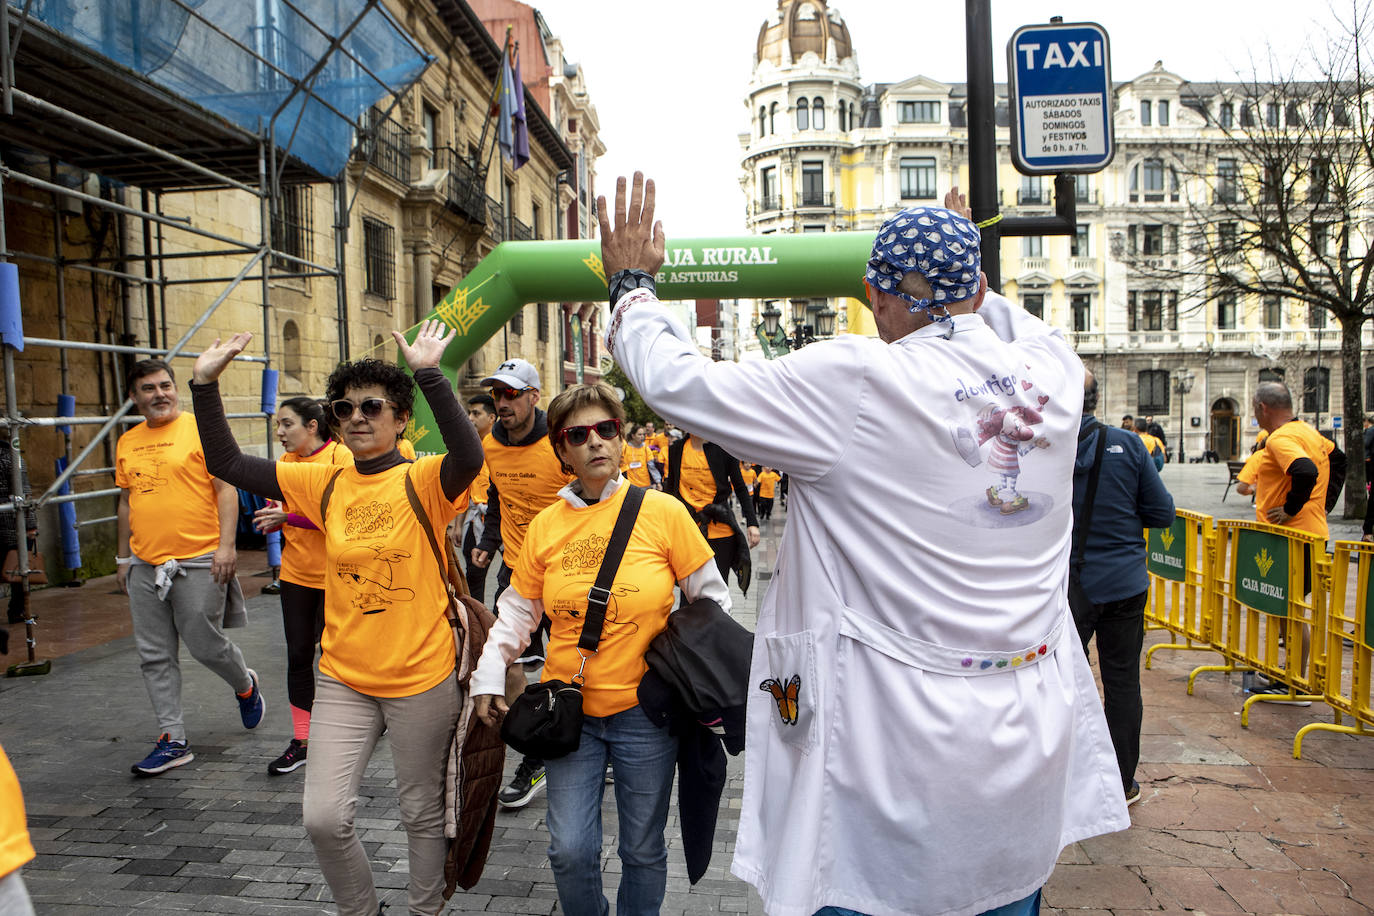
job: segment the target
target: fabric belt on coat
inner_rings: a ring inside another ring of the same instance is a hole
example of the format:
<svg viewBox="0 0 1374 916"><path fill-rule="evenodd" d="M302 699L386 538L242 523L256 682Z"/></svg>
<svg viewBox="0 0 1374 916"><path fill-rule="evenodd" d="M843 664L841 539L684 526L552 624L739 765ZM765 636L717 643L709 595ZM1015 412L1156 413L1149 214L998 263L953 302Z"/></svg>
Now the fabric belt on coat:
<svg viewBox="0 0 1374 916"><path fill-rule="evenodd" d="M975 676L999 674L1033 665L1044 659L1056 649L1064 631L1063 616L1040 641L1009 651L994 651L951 648L928 642L889 627L845 607L840 623L840 633L905 664L935 673L963 676Z"/></svg>

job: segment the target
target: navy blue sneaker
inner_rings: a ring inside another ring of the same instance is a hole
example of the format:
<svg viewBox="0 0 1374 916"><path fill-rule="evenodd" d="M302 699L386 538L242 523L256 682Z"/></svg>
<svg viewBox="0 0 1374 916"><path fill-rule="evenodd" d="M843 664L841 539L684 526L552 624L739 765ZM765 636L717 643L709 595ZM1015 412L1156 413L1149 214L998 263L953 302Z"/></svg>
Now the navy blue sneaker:
<svg viewBox="0 0 1374 916"><path fill-rule="evenodd" d="M266 706L265 700L260 692L258 677L252 669L248 669L252 684L252 689L246 696L236 695L243 724L246 729L255 729L264 717Z"/></svg>
<svg viewBox="0 0 1374 916"><path fill-rule="evenodd" d="M142 777L154 776L171 769L191 762L195 758L186 741L173 741L165 732L160 737L152 753L130 768L134 775Z"/></svg>

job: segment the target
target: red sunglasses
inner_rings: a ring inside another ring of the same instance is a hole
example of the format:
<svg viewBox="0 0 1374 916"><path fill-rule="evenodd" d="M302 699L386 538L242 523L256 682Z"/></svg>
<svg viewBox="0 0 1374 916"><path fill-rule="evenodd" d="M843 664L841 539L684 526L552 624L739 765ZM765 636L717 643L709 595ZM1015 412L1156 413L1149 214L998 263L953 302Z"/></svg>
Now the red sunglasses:
<svg viewBox="0 0 1374 916"><path fill-rule="evenodd" d="M559 438L573 446L582 446L587 442L591 431L595 431L598 437L604 441L608 441L621 435L622 421L616 418L612 418L590 425L564 427L559 433Z"/></svg>
<svg viewBox="0 0 1374 916"><path fill-rule="evenodd" d="M535 389L529 387L517 389L509 387L498 387L492 386L491 391L494 400L513 400L526 393Z"/></svg>

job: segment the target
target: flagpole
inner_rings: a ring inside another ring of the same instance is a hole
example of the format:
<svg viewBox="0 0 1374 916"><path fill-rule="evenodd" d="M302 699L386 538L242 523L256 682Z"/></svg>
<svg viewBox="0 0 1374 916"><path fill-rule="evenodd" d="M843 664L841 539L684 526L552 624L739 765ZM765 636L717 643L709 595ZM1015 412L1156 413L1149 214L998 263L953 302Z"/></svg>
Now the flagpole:
<svg viewBox="0 0 1374 916"><path fill-rule="evenodd" d="M473 169L477 169L482 159L489 128L494 115L493 111L504 77L505 63L510 52L513 27L507 26L505 39L494 85L483 126L483 130L479 142L476 159L473 163ZM487 168L483 170L484 175L491 165L488 159Z"/></svg>

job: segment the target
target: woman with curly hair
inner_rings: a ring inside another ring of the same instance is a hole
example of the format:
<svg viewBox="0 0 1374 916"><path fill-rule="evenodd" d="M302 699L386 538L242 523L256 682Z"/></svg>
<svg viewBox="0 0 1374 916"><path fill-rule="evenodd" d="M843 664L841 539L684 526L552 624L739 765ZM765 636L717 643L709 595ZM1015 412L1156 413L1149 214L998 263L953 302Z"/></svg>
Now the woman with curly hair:
<svg viewBox="0 0 1374 916"><path fill-rule="evenodd" d="M426 321L411 344L394 335L415 380L394 364L369 358L341 364L328 378L327 398L336 433L355 458L352 467L273 462L243 454L229 431L216 379L253 336L245 332L205 350L195 363L191 387L207 466L216 477L260 495L286 502L325 533L326 616L310 730L311 752L303 799L305 825L341 916L374 916L379 907L368 858L353 824L360 784L378 737L386 730L392 747L402 822L408 834L409 874L408 911L432 915L441 909L447 842L444 831L444 765L460 713L453 632L447 620L445 575L430 548L424 524L411 506L418 501L437 537L466 504L468 486L483 465L480 440L437 365L454 334L437 321ZM416 384L427 400L448 453L408 462L397 452L397 440L412 412Z"/></svg>

